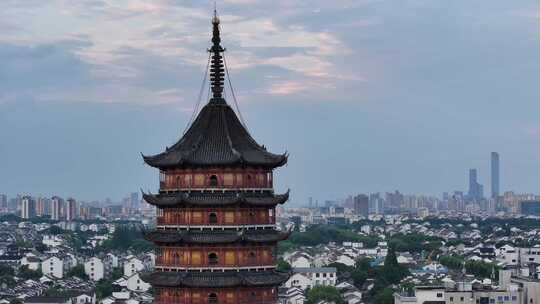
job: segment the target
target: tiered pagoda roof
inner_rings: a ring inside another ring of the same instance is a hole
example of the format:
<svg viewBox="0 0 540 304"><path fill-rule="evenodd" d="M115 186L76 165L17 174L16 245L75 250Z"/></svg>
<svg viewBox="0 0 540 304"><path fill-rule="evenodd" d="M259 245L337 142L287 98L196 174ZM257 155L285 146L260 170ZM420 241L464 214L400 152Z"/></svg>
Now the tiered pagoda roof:
<svg viewBox="0 0 540 304"><path fill-rule="evenodd" d="M157 207L170 207L193 206L222 206L243 204L253 206L273 206L285 203L289 197L289 191L283 194L276 195L268 191L262 192L237 192L228 191L224 192L193 192L189 193L185 192L168 193L152 194L143 192L143 197L146 202Z"/></svg>
<svg viewBox="0 0 540 304"><path fill-rule="evenodd" d="M257 230L235 231L216 231L200 230L174 231L168 230L155 230L150 232L145 233L144 237L149 241L160 243L176 243L199 244L219 244L243 242L259 243L276 242L287 239L291 232L284 232L273 230Z"/></svg>
<svg viewBox="0 0 540 304"><path fill-rule="evenodd" d="M274 270L270 271L262 271L250 272L248 271L210 272L155 272L143 275L143 280L150 283L153 287L206 287L212 288L225 287L252 287L275 286L282 284L289 278L289 273Z"/></svg>
<svg viewBox="0 0 540 304"><path fill-rule="evenodd" d="M244 165L274 168L284 165L287 161L287 154L278 155L268 152L265 147L259 145L250 135L246 129L240 122L232 108L224 101L210 101L201 111L189 129L179 141L164 152L151 156L143 156L145 162L150 166L162 169L185 167L218 166L225 166Z"/></svg>

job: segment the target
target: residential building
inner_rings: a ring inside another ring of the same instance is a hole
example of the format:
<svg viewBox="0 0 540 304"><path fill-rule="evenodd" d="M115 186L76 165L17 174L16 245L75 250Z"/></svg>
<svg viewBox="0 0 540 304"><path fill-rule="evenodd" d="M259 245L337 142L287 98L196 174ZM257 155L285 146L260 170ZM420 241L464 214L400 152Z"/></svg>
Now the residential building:
<svg viewBox="0 0 540 304"><path fill-rule="evenodd" d="M364 217L364 218L368 218L369 214L369 198L367 195L361 194L354 197L354 212L356 215L360 215Z"/></svg>
<svg viewBox="0 0 540 304"><path fill-rule="evenodd" d="M89 259L84 263L84 268L85 272L91 280L95 281L99 281L105 277L105 267L103 262L100 258L94 257L93 257Z"/></svg>
<svg viewBox="0 0 540 304"><path fill-rule="evenodd" d="M285 283L285 287L297 287L301 288L305 290L312 287L321 285L324 286L335 286L337 279L337 269L334 267L310 267L308 268L292 268L293 275Z"/></svg>
<svg viewBox="0 0 540 304"><path fill-rule="evenodd" d="M36 216L36 203L34 199L32 197L28 196L24 196L22 199L21 217L24 219L28 219L33 218Z"/></svg>

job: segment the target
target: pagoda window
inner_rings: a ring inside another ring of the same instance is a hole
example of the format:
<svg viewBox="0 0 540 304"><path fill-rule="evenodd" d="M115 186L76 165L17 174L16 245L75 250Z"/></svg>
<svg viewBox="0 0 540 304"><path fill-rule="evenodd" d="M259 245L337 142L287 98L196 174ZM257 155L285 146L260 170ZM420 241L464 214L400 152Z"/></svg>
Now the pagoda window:
<svg viewBox="0 0 540 304"><path fill-rule="evenodd" d="M225 264L231 266L235 264L235 252L233 251L227 251L225 254Z"/></svg>
<svg viewBox="0 0 540 304"><path fill-rule="evenodd" d="M202 174L195 174L195 178L194 183L196 187L200 187L204 186L205 176Z"/></svg>
<svg viewBox="0 0 540 304"><path fill-rule="evenodd" d="M265 184L264 179L264 175L262 174L257 174L257 186L259 187L263 187Z"/></svg>
<svg viewBox="0 0 540 304"><path fill-rule="evenodd" d="M201 260L201 253L197 251L196 252L192 252L191 257L191 261L193 265L200 265L202 261Z"/></svg>
<svg viewBox="0 0 540 304"><path fill-rule="evenodd" d="M202 212L198 211L194 211L193 213L192 211L192 223L197 224L202 222Z"/></svg>
<svg viewBox="0 0 540 304"><path fill-rule="evenodd" d="M218 255L214 252L212 252L208 254L208 261L209 265L217 265L219 261L218 260Z"/></svg>
<svg viewBox="0 0 540 304"><path fill-rule="evenodd" d="M246 186L248 187L252 187L252 179L251 175L248 174L246 178Z"/></svg>
<svg viewBox="0 0 540 304"><path fill-rule="evenodd" d="M236 177L236 185L238 186L242 186L243 184L243 175L241 174L237 174Z"/></svg>
<svg viewBox="0 0 540 304"><path fill-rule="evenodd" d="M234 184L234 175L231 173L227 173L223 175L223 185L226 186L233 186Z"/></svg>
<svg viewBox="0 0 540 304"><path fill-rule="evenodd" d="M234 224L234 212L232 211L226 211L225 214L225 218L224 220L225 224Z"/></svg>
<svg viewBox="0 0 540 304"><path fill-rule="evenodd" d="M175 184L176 188L180 188L181 183L180 180L180 176L176 176L176 182Z"/></svg>
<svg viewBox="0 0 540 304"><path fill-rule="evenodd" d="M208 303L211 304L218 304L218 298L216 293L210 293L208 296Z"/></svg>
<svg viewBox="0 0 540 304"><path fill-rule="evenodd" d="M217 187L218 185L218 177L216 175L212 175L211 177L210 175L209 182L209 186L212 187Z"/></svg>
<svg viewBox="0 0 540 304"><path fill-rule="evenodd" d="M256 263L256 255L254 251L250 251L248 255L248 263Z"/></svg>
<svg viewBox="0 0 540 304"><path fill-rule="evenodd" d="M191 174L187 174L184 176L185 180L185 184L187 187L191 187L192 180L192 176Z"/></svg>
<svg viewBox="0 0 540 304"><path fill-rule="evenodd" d="M217 224L218 222L218 218L216 213L215 212L211 212L209 215L209 223L212 224Z"/></svg>

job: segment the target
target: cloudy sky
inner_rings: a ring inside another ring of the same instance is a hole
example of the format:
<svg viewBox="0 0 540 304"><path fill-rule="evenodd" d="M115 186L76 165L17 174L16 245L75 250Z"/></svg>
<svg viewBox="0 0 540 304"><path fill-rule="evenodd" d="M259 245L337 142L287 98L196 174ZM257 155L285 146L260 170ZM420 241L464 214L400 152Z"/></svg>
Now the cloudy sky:
<svg viewBox="0 0 540 304"><path fill-rule="evenodd" d="M292 190L292 203L304 203L310 195L320 201L363 192L394 191L440 195L442 191L467 190L467 168L478 168L480 180L489 192L489 155L491 151L501 152L502 189L538 193L540 172L540 4L534 0L513 1L501 0L316 0L310 1L220 0L218 4L231 75L242 113L254 137L275 152L290 152L289 166L277 170L277 191ZM203 1L157 0L2 0L0 6L0 193L73 196L85 200L121 197L140 188L157 190L158 172L143 164L139 153L152 154L177 141L193 112L204 72L210 36L210 19L213 3Z"/></svg>

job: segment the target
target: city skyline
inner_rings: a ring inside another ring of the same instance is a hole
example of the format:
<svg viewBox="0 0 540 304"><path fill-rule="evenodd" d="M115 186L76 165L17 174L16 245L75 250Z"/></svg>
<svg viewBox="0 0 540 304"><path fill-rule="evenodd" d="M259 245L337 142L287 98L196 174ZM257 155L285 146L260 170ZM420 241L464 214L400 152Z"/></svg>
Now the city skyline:
<svg viewBox="0 0 540 304"><path fill-rule="evenodd" d="M286 2L277 3L283 10L269 10L266 3L254 0L247 3L223 3L224 33L237 61L231 61L231 73L242 113L250 132L273 151L290 153L292 162L275 187L281 191L291 187L291 203L306 202L309 196L331 199L345 193L383 192L398 189L406 193L437 194L467 187L463 171L478 167L483 185L489 185L489 152L497 151L504 156L504 184L500 191L540 192L535 181L540 170L538 138L536 72L540 64L534 51L539 45L533 30L538 23L535 2L484 1L474 6L463 0L450 4L430 1L370 1L314 2L309 5ZM157 153L162 143L174 143L191 116L203 75L205 57L200 55L209 39L205 26L211 11L210 3L187 6L160 0L147 5L126 0L114 6L101 1L81 2L66 10L59 1L1 4L0 59L6 64L0 73L0 141L1 192L72 196L91 201L109 196L115 200L139 187L156 191L155 175L145 168L138 153ZM52 29L38 25L53 19L59 26ZM116 33L114 39L102 33ZM31 22L36 15L41 22Z"/></svg>

